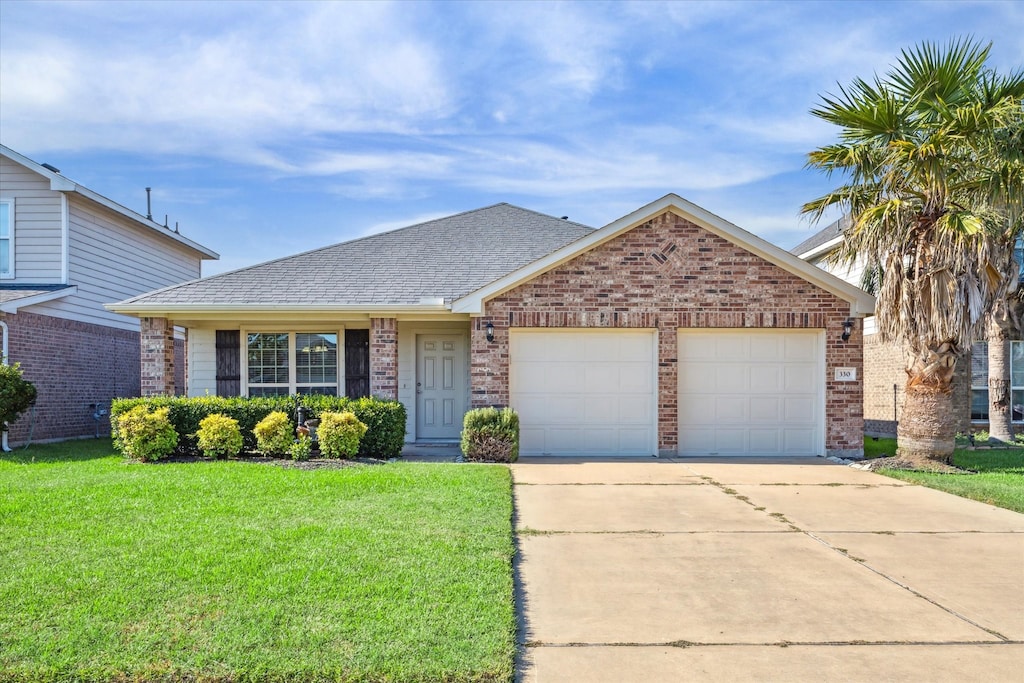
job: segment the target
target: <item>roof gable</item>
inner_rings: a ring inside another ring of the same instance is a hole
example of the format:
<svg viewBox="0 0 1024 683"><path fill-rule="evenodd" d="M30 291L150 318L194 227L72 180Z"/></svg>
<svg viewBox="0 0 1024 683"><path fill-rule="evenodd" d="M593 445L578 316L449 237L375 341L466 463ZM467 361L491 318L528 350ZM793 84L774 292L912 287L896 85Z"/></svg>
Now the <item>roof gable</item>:
<svg viewBox="0 0 1024 683"><path fill-rule="evenodd" d="M168 239L199 253L203 259L218 259L220 255L206 247L160 225L154 221L125 207L120 204L89 189L62 175L51 167L40 164L0 143L0 154L17 163L48 180L52 191L71 192L108 209L131 221L140 227L154 232L164 239Z"/></svg>
<svg viewBox="0 0 1024 683"><path fill-rule="evenodd" d="M453 303L452 312L459 313L480 314L486 301L520 285L651 220L664 212L672 212L702 228L831 293L851 304L851 315L864 315L874 312L874 298L865 292L800 259L784 250L674 194L669 194L572 243L520 268Z"/></svg>

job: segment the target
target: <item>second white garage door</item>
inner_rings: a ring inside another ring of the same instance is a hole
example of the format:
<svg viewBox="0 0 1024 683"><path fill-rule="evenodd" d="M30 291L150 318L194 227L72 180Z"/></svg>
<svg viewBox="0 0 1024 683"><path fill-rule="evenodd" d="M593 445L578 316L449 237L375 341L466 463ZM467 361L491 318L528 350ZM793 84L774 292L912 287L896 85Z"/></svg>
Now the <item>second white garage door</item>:
<svg viewBox="0 0 1024 683"><path fill-rule="evenodd" d="M824 332L816 330L681 330L678 337L679 387L679 455L820 455L824 447Z"/></svg>
<svg viewBox="0 0 1024 683"><path fill-rule="evenodd" d="M513 329L510 333L510 404L519 412L521 427L521 454L526 455L654 455L657 447L656 374L657 364L655 330L587 330Z"/></svg>

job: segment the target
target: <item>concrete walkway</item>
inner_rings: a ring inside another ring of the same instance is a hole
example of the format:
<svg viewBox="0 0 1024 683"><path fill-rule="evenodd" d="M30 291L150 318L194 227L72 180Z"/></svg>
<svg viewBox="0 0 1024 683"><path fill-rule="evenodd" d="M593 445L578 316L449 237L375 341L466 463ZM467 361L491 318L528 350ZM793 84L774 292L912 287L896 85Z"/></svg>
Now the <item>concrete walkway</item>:
<svg viewBox="0 0 1024 683"><path fill-rule="evenodd" d="M526 459L513 466L518 552L517 577L522 624L519 681L733 681L1024 681L1024 515L816 459L787 461L579 461Z"/></svg>

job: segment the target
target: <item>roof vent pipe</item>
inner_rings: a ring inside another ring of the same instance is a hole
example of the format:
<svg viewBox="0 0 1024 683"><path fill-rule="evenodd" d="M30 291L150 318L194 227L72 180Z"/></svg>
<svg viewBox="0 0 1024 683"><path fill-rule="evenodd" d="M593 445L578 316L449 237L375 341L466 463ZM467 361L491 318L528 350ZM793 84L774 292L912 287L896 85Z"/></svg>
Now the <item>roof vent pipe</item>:
<svg viewBox="0 0 1024 683"><path fill-rule="evenodd" d="M145 189L147 197L147 219L152 221L151 204L151 187L146 187Z"/></svg>

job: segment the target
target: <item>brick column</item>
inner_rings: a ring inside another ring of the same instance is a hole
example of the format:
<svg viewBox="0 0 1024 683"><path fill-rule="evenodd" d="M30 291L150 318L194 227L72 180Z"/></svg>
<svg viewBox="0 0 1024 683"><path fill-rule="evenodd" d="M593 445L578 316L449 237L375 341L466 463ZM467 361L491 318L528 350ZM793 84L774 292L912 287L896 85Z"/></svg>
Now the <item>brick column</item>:
<svg viewBox="0 0 1024 683"><path fill-rule="evenodd" d="M509 387L509 330L506 316L476 317L471 322L471 346L470 363L471 385L471 408L494 406L508 406L510 402ZM494 326L494 341L486 341L486 324L490 321Z"/></svg>
<svg viewBox="0 0 1024 683"><path fill-rule="evenodd" d="M369 356L370 372L370 394L377 397L398 400L398 381L397 377L398 367L397 321L393 318L370 318Z"/></svg>
<svg viewBox="0 0 1024 683"><path fill-rule="evenodd" d="M174 356L175 349L173 325L167 318L154 318L142 317L140 329L141 371L141 396L175 395L175 361Z"/></svg>
<svg viewBox="0 0 1024 683"><path fill-rule="evenodd" d="M658 358L658 376L657 399L658 421L658 455L671 457L677 455L679 434L678 387L678 332L675 319L669 324L660 324L657 330Z"/></svg>

